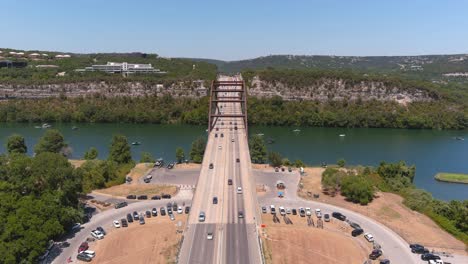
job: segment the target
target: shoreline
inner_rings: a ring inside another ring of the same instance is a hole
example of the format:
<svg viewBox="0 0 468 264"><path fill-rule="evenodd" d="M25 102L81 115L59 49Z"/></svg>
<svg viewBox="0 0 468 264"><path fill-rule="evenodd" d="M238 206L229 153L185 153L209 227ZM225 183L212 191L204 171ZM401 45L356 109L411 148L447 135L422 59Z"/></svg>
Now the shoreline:
<svg viewBox="0 0 468 264"><path fill-rule="evenodd" d="M460 184L468 184L468 174L456 173L437 173L434 177L435 180L442 182ZM462 179L451 178L449 177L459 177Z"/></svg>

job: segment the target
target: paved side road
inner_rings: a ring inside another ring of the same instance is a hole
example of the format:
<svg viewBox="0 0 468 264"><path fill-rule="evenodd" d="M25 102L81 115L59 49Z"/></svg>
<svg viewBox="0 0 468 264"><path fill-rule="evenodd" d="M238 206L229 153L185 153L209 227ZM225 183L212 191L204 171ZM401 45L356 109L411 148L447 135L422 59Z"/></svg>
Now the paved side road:
<svg viewBox="0 0 468 264"><path fill-rule="evenodd" d="M131 213L134 211L140 212L148 210L154 207L160 208L173 201L179 204L185 203L186 205L190 205L192 199L175 199L167 200L152 200L136 202L128 205L128 206L118 209L113 208L98 214L93 217L91 221L82 225L82 229L78 232L70 235L65 241L71 244L70 246L65 248L56 249L55 257L53 253L45 263L51 263L62 264L67 263L67 260L70 256L74 263L75 262L78 248L81 243L86 240L86 238L91 236L90 232L97 227L102 226L105 230L113 228L112 223L113 220L119 220L126 217L127 213ZM99 255L99 252L95 253Z"/></svg>

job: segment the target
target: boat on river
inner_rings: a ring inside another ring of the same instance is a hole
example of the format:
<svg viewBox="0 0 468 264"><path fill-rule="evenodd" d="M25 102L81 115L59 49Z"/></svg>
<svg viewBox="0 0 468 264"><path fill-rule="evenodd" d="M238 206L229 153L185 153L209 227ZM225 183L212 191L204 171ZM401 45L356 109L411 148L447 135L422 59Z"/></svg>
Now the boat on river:
<svg viewBox="0 0 468 264"><path fill-rule="evenodd" d="M45 129L46 128L50 128L51 126L51 125L47 123L43 123L45 124L42 124L41 128Z"/></svg>
<svg viewBox="0 0 468 264"><path fill-rule="evenodd" d="M463 141L465 139L462 137L455 137L456 141L457 140Z"/></svg>
<svg viewBox="0 0 468 264"><path fill-rule="evenodd" d="M296 129L292 131L296 133L302 132L301 131L300 129Z"/></svg>
<svg viewBox="0 0 468 264"><path fill-rule="evenodd" d="M73 125L72 130L77 130L79 128L75 126L74 127Z"/></svg>
<svg viewBox="0 0 468 264"><path fill-rule="evenodd" d="M264 136L264 134L262 133L258 133L255 135L260 136Z"/></svg>
<svg viewBox="0 0 468 264"><path fill-rule="evenodd" d="M338 135L341 137L345 137L347 135L343 134Z"/></svg>
<svg viewBox="0 0 468 264"><path fill-rule="evenodd" d="M130 143L134 146L141 145L141 142L137 141Z"/></svg>

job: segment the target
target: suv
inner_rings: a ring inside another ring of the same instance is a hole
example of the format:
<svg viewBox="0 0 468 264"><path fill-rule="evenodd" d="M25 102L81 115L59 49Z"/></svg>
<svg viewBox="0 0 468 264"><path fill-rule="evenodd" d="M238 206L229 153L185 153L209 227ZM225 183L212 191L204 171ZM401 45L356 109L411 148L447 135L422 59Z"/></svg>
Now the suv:
<svg viewBox="0 0 468 264"><path fill-rule="evenodd" d="M128 227L128 224L126 219L121 219L121 226L124 227Z"/></svg>
<svg viewBox="0 0 468 264"><path fill-rule="evenodd" d="M233 183L232 179L228 179L228 185L232 185Z"/></svg>
<svg viewBox="0 0 468 264"><path fill-rule="evenodd" d="M332 217L336 218L342 221L346 220L346 216L345 216L342 214L338 212L333 212L332 215Z"/></svg>
<svg viewBox="0 0 468 264"><path fill-rule="evenodd" d="M133 222L133 218L131 214L129 214L131 213L127 214L127 220L129 223Z"/></svg>
<svg viewBox="0 0 468 264"><path fill-rule="evenodd" d="M139 200L147 200L148 196L147 198L147 195L140 195L136 198Z"/></svg>
<svg viewBox="0 0 468 264"><path fill-rule="evenodd" d="M120 203L115 204L115 209L118 209L124 207L128 205L127 202L118 202Z"/></svg>
<svg viewBox="0 0 468 264"><path fill-rule="evenodd" d="M218 204L218 198L217 197L213 197L213 204Z"/></svg>
<svg viewBox="0 0 468 264"><path fill-rule="evenodd" d="M136 195L129 195L125 198L130 199L136 199Z"/></svg>
<svg viewBox="0 0 468 264"><path fill-rule="evenodd" d="M413 247L411 250L412 253L419 254L424 254L429 253L429 250L423 247L424 246L421 246L417 247Z"/></svg>
<svg viewBox="0 0 468 264"><path fill-rule="evenodd" d="M353 229L351 233L352 236L355 237L360 235L364 232L363 229Z"/></svg>
<svg viewBox="0 0 468 264"><path fill-rule="evenodd" d="M161 200L161 196L157 195L155 195L150 198L153 200Z"/></svg>
<svg viewBox="0 0 468 264"><path fill-rule="evenodd" d="M421 259L427 261L432 260L436 260L441 258L437 255L436 255L429 253L425 253L427 254L423 254L421 255Z"/></svg>
<svg viewBox="0 0 468 264"><path fill-rule="evenodd" d="M270 209L271 214L276 214L276 210L274 205L272 205L271 204Z"/></svg>

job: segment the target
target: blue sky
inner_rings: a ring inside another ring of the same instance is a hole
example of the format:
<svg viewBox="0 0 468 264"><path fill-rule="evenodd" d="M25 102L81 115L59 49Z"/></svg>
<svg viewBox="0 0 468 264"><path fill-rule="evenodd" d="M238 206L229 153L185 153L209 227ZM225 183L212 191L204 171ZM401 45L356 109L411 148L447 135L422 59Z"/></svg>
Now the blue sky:
<svg viewBox="0 0 468 264"><path fill-rule="evenodd" d="M0 47L80 52L113 52L136 51L149 52L172 57L198 57L231 60L243 59L273 54L320 55L407 55L468 53L468 1L462 0L303 0L249 0L226 1L222 0L164 0L114 0L110 1L98 0L0 0L1 17L0 30Z"/></svg>

